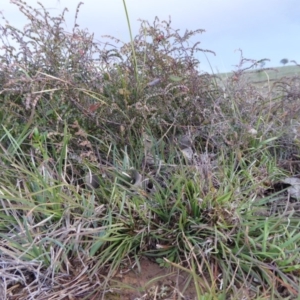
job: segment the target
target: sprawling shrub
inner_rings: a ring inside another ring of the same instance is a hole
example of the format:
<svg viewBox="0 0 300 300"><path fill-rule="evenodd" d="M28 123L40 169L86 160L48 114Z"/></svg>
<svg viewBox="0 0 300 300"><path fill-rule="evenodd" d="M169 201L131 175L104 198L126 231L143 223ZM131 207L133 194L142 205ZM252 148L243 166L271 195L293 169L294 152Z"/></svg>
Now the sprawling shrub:
<svg viewBox="0 0 300 300"><path fill-rule="evenodd" d="M139 34L134 38L133 43L125 43L119 48L121 41L110 37L101 49L93 40L93 36L86 31L78 29L77 19L80 3L77 9L74 28L70 34L64 30L65 9L58 17L52 17L40 3L42 10L34 9L21 0L12 1L27 18L29 22L21 31L7 22L0 27L2 43L2 52L0 56L2 99L11 108L10 112L21 122L28 122L33 111L37 115L46 117L47 123L40 123L39 127L55 126L60 129L64 121L69 124L77 119L90 132L104 136L107 130L119 133L120 128L126 128L125 132L138 131L145 126L151 126L155 129L162 131L175 124L183 127L189 125L200 126L205 119L204 113L206 108L210 107L213 99L218 91L211 76L199 72L199 63L194 54L199 51L212 52L199 48L199 42L189 47L189 39L204 30L187 31L181 36L178 30L171 29L171 20L160 22L157 18L152 25L142 20Z"/></svg>

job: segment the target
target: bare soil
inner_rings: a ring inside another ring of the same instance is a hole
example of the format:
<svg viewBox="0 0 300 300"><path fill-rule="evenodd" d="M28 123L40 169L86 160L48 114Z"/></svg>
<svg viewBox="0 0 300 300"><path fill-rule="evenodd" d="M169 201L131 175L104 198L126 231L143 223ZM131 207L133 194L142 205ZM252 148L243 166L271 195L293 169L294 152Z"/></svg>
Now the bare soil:
<svg viewBox="0 0 300 300"><path fill-rule="evenodd" d="M139 300L170 299L175 300L179 299L192 300L197 299L195 287L192 278L187 274L171 268L161 268L158 264L147 259L142 259L140 262L140 267L126 272L119 271L113 279L114 285L120 285L110 293L105 296L105 299L110 300L122 299L127 300Z"/></svg>

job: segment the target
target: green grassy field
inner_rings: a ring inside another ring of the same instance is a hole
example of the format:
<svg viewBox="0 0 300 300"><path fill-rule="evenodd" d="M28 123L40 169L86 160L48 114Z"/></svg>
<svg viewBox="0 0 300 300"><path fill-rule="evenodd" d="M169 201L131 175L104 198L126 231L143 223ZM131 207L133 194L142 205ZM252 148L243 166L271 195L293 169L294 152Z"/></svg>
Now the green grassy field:
<svg viewBox="0 0 300 300"><path fill-rule="evenodd" d="M269 70L249 75L249 80L250 80L255 83L263 81L269 81L267 80L273 81L281 79L283 77L290 77L298 75L299 77L300 73L300 67L295 65L293 66L285 66L274 68L274 70Z"/></svg>
<svg viewBox="0 0 300 300"><path fill-rule="evenodd" d="M288 77L299 76L300 74L300 67L295 65L291 65L289 66L283 66L274 68L249 71L244 72L243 75L246 79L248 81L252 83L262 83L270 81L274 81L279 80L284 77ZM224 74L220 74L221 80L225 80L234 75L234 73L222 73Z"/></svg>

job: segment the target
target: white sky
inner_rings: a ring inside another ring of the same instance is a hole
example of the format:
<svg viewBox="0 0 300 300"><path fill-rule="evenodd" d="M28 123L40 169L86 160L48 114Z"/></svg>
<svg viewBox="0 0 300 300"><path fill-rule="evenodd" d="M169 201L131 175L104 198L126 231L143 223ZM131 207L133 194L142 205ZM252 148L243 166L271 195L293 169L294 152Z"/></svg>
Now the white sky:
<svg viewBox="0 0 300 300"><path fill-rule="evenodd" d="M127 7L134 36L138 32L139 24L138 19L148 20L151 24L156 15L161 20L167 20L171 15L172 21L172 28L179 29L183 34L185 30L206 29L205 33L197 36L197 41L201 42L200 47L216 52L217 56L208 54L209 61L214 70L218 72L231 71L239 62L240 54L236 49L242 49L245 58L256 59L268 58L272 61L265 66L278 66L281 59L286 58L300 62L300 5L299 0L162 0L126 0ZM124 8L122 0L81 0L85 3L81 7L78 22L81 28L95 33L95 38L101 41L103 35L112 35L124 41L129 41L129 35ZM54 15L59 14L65 6L70 12L66 15L67 29L71 30L74 19L75 10L79 1L71 0L39 0ZM16 27L21 28L26 24L26 20L18 10L17 6L11 4L9 0L1 0L1 10L10 23ZM201 62L200 69L204 71L210 71L209 63L201 52L198 57ZM28 4L34 7L38 7L37 0L26 0Z"/></svg>

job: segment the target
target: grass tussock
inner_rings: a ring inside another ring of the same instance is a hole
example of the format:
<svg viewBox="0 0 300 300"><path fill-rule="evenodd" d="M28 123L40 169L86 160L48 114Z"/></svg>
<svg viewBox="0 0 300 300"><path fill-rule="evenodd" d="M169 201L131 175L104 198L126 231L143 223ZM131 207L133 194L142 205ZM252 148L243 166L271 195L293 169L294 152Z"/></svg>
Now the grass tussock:
<svg viewBox="0 0 300 300"><path fill-rule="evenodd" d="M101 46L95 42L92 35L77 25L78 7L72 32L66 32L63 27L66 10L53 18L42 5L36 9L19 0L12 1L29 20L24 29L17 29L3 18L0 27L1 46L0 61L0 99L1 103L0 152L0 299L113 299L131 288L116 281L116 274L135 269L141 273L140 262L145 258L164 267L183 272L187 285L194 285L194 299L296 299L299 292L299 197L298 185L290 182L299 175L299 77L285 77L273 82L266 82L268 89L249 81L249 72L261 62L245 59L241 53L241 61L235 72L225 77L200 72L196 52L214 52L200 48L200 41L192 46L188 39L204 30L187 31L182 35L171 27L171 20L161 21L156 18L152 24L141 19L140 33L128 44L109 36ZM185 299L184 290L164 283L161 287L132 292L137 299Z"/></svg>

